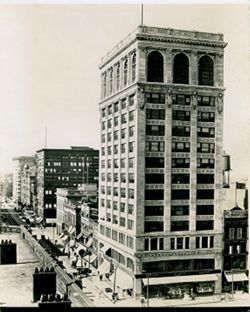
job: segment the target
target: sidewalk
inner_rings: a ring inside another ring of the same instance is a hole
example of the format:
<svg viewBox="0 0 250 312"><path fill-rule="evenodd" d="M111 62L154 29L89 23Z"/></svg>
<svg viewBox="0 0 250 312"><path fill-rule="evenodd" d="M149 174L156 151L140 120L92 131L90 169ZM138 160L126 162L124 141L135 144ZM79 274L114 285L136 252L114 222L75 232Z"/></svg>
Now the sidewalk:
<svg viewBox="0 0 250 312"><path fill-rule="evenodd" d="M95 303L95 306L100 307L102 306L107 307L117 306L118 307L142 307L140 300L136 300L128 295L123 297L119 292L119 300L114 303L112 299L113 286L112 282L108 280L104 277L102 281L100 281L97 271L99 271L91 265L89 266L92 271L90 276L82 278L82 290L85 295ZM194 301L188 296L182 299L149 298L149 307L169 307L200 306L233 306L242 305L242 299L245 304L245 306L250 305L250 295L248 294L236 293L233 300L224 295L218 296L217 295L196 297ZM44 229L36 228L32 228L32 234L36 234L39 240L41 235L45 235L45 238L50 238L51 241L57 241L57 244L62 246L64 245L62 241L56 233L54 229L49 227ZM69 258L67 255L60 257L67 272L71 274L78 271L71 266L71 261L75 258L74 254L71 250ZM80 267L82 263L78 257L77 267ZM110 292L105 291L106 288L111 288ZM147 302L143 305L147 307Z"/></svg>

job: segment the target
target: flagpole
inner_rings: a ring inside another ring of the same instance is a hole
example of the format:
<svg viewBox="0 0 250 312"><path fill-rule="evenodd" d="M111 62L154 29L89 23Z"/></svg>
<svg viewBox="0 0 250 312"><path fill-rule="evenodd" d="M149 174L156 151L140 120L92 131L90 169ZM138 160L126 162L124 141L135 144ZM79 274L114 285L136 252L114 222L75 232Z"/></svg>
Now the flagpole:
<svg viewBox="0 0 250 312"><path fill-rule="evenodd" d="M235 194L235 206L237 207L238 206L237 203L237 183L236 181Z"/></svg>
<svg viewBox="0 0 250 312"><path fill-rule="evenodd" d="M141 4L141 25L143 25L143 4Z"/></svg>

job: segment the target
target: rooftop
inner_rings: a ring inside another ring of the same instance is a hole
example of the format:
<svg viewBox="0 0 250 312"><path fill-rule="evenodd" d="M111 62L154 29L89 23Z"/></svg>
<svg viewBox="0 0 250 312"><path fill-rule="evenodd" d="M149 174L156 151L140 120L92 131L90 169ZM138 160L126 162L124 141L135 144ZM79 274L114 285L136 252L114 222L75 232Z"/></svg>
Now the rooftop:
<svg viewBox="0 0 250 312"><path fill-rule="evenodd" d="M19 234L5 234L0 234L0 241L3 239L11 240L17 244L17 264L7 265L0 265L0 305L4 307L5 306L37 306L37 303L32 303L33 297L33 274L35 267L39 266L39 262L35 257L30 251L25 243L21 239Z"/></svg>
<svg viewBox="0 0 250 312"><path fill-rule="evenodd" d="M127 46L137 39L148 40L153 39L159 41L166 41L171 42L178 41L184 43L188 42L193 44L210 45L225 47L227 43L223 42L224 38L223 34L219 33L202 32L194 30L193 31L187 30L181 30L169 28L152 27L150 26L140 25L115 46L112 50L108 52L105 56L101 58L101 63L100 68L111 58L119 51Z"/></svg>

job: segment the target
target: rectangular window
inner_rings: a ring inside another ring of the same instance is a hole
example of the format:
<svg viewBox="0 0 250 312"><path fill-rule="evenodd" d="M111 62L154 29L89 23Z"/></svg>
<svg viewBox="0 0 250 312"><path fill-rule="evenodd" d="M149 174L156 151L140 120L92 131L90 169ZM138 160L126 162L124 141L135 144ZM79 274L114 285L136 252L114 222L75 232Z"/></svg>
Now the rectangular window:
<svg viewBox="0 0 250 312"><path fill-rule="evenodd" d="M145 190L145 200L163 200L164 198L164 190L156 190L152 189L154 190Z"/></svg>
<svg viewBox="0 0 250 312"><path fill-rule="evenodd" d="M178 237L177 240L177 249L183 249L183 237Z"/></svg>
<svg viewBox="0 0 250 312"><path fill-rule="evenodd" d="M202 237L202 248L208 248L208 237Z"/></svg>
<svg viewBox="0 0 250 312"><path fill-rule="evenodd" d="M163 109L146 109L146 118L148 119L165 120L165 110Z"/></svg>
<svg viewBox="0 0 250 312"><path fill-rule="evenodd" d="M197 199L214 199L214 190L206 190L198 189L197 192Z"/></svg>
<svg viewBox="0 0 250 312"><path fill-rule="evenodd" d="M133 137L134 135L134 126L130 126L132 127L129 127L129 137Z"/></svg>
<svg viewBox="0 0 250 312"><path fill-rule="evenodd" d="M126 183L126 174L124 173L122 173L120 177L121 179L121 183Z"/></svg>
<svg viewBox="0 0 250 312"><path fill-rule="evenodd" d="M214 205L197 205L196 210L196 214L199 215L213 215L214 213Z"/></svg>
<svg viewBox="0 0 250 312"><path fill-rule="evenodd" d="M183 95L179 94L177 95L173 94L172 97L172 102L173 104L182 105L189 105L190 103L190 96L188 95Z"/></svg>
<svg viewBox="0 0 250 312"><path fill-rule="evenodd" d="M172 151L175 152L190 152L190 143L188 142L172 142Z"/></svg>
<svg viewBox="0 0 250 312"><path fill-rule="evenodd" d="M125 203L121 202L120 205L120 212L125 212Z"/></svg>
<svg viewBox="0 0 250 312"><path fill-rule="evenodd" d="M123 99L121 102L121 108L124 109L126 108L126 99Z"/></svg>
<svg viewBox="0 0 250 312"><path fill-rule="evenodd" d="M164 168L164 158L158 157L146 157L145 160L146 164L146 168Z"/></svg>
<svg viewBox="0 0 250 312"><path fill-rule="evenodd" d="M149 103L155 103L164 104L165 102L165 94L163 93L146 93L146 102Z"/></svg>
<svg viewBox="0 0 250 312"><path fill-rule="evenodd" d="M114 104L114 112L118 112L119 108L119 103L117 102L115 103Z"/></svg>
<svg viewBox="0 0 250 312"><path fill-rule="evenodd" d="M134 158L129 158L129 168L134 168Z"/></svg>
<svg viewBox="0 0 250 312"><path fill-rule="evenodd" d="M144 231L147 232L156 232L163 231L164 227L163 229L163 222L161 221L157 221L153 222L149 221L150 222L145 222L145 227Z"/></svg>
<svg viewBox="0 0 250 312"><path fill-rule="evenodd" d="M114 140L118 140L119 135L118 132L119 131L114 131Z"/></svg>
<svg viewBox="0 0 250 312"><path fill-rule="evenodd" d="M201 221L196 221L196 230L199 231L209 230L213 230L214 226L214 221L212 220L203 220Z"/></svg>
<svg viewBox="0 0 250 312"><path fill-rule="evenodd" d="M121 137L123 140L126 136L126 129L122 129L121 132Z"/></svg>
<svg viewBox="0 0 250 312"><path fill-rule="evenodd" d="M146 149L147 151L158 152L164 152L164 142L160 141L146 141Z"/></svg>
<svg viewBox="0 0 250 312"><path fill-rule="evenodd" d="M120 217L120 226L125 227L126 223L125 225L125 218L124 217Z"/></svg>
<svg viewBox="0 0 250 312"><path fill-rule="evenodd" d="M236 237L238 239L242 239L242 228L237 228Z"/></svg>
<svg viewBox="0 0 250 312"><path fill-rule="evenodd" d="M215 97L211 96L210 97L208 96L198 96L198 105L201 106L214 106L215 104Z"/></svg>
<svg viewBox="0 0 250 312"><path fill-rule="evenodd" d="M128 206L128 214L129 214L133 215L134 213L134 205L130 204Z"/></svg>
<svg viewBox="0 0 250 312"><path fill-rule="evenodd" d="M161 125L146 125L146 135L159 136L164 136L165 134L165 126Z"/></svg>
<svg viewBox="0 0 250 312"><path fill-rule="evenodd" d="M172 158L172 168L189 168L190 166L190 159L188 158Z"/></svg>
<svg viewBox="0 0 250 312"><path fill-rule="evenodd" d="M130 111L129 114L129 120L130 122L134 120L134 111Z"/></svg>
<svg viewBox="0 0 250 312"><path fill-rule="evenodd" d="M129 183L134 183L134 173L129 173Z"/></svg>
<svg viewBox="0 0 250 312"><path fill-rule="evenodd" d="M235 237L235 228L229 228L229 239L234 239Z"/></svg>
<svg viewBox="0 0 250 312"><path fill-rule="evenodd" d="M177 110L173 110L172 115L172 119L175 120L186 121L190 121L190 111Z"/></svg>
<svg viewBox="0 0 250 312"><path fill-rule="evenodd" d="M133 228L133 220L128 219L128 229L132 230Z"/></svg>
<svg viewBox="0 0 250 312"><path fill-rule="evenodd" d="M164 174L146 174L145 177L145 182L148 184L164 184Z"/></svg>
<svg viewBox="0 0 250 312"><path fill-rule="evenodd" d="M197 161L197 167L200 168L214 168L214 166L215 160L212 158L198 158Z"/></svg>
<svg viewBox="0 0 250 312"><path fill-rule="evenodd" d="M183 189L177 190L173 190L172 188L171 192L171 196L172 200L185 199L189 199L190 194L189 190L181 190Z"/></svg>
<svg viewBox="0 0 250 312"><path fill-rule="evenodd" d="M145 206L145 216L163 216L164 214L164 207L162 206Z"/></svg>
<svg viewBox="0 0 250 312"><path fill-rule="evenodd" d="M189 221L171 221L171 231L188 231L189 229Z"/></svg>
<svg viewBox="0 0 250 312"><path fill-rule="evenodd" d="M114 118L114 126L118 126L119 121L119 117L118 116Z"/></svg>
<svg viewBox="0 0 250 312"><path fill-rule="evenodd" d="M197 174L197 183L200 184L213 184L214 182L214 175L212 174Z"/></svg>
<svg viewBox="0 0 250 312"><path fill-rule="evenodd" d="M171 206L171 215L174 216L189 215L189 206L187 205L181 205L179 206Z"/></svg>
<svg viewBox="0 0 250 312"><path fill-rule="evenodd" d="M185 137L190 136L190 127L180 126L173 126L172 129L172 135L175 136L183 136Z"/></svg>

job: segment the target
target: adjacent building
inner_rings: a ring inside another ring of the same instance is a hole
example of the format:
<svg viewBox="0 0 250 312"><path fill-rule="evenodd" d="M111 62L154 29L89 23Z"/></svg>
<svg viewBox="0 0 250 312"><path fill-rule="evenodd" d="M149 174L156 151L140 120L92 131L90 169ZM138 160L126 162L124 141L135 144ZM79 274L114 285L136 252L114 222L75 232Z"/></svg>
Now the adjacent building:
<svg viewBox="0 0 250 312"><path fill-rule="evenodd" d="M44 219L56 218L56 188L80 187L83 184L93 183L98 184L98 178L99 156L99 151L88 147L71 147L71 149L42 149L37 152L37 201L38 215Z"/></svg>
<svg viewBox="0 0 250 312"><path fill-rule="evenodd" d="M100 106L101 135L99 205L99 248L104 257L100 262L101 269L111 270L104 262L112 262L111 271L115 271L115 285L128 290L136 297L147 294L149 289L149 296L157 295L174 296L181 292L201 294L221 292L223 264L223 212L222 208L223 192L223 100L224 96L223 73L223 63L225 43L222 34L141 26L128 36L103 58L100 66L102 88Z"/></svg>
<svg viewBox="0 0 250 312"><path fill-rule="evenodd" d="M22 207L21 196L21 192L22 188L21 184L22 176L24 169L25 165L32 166L33 166L36 164L36 160L35 156L22 156L18 157L15 157L13 160L14 164L13 181L13 198L15 201L17 208L21 208Z"/></svg>

